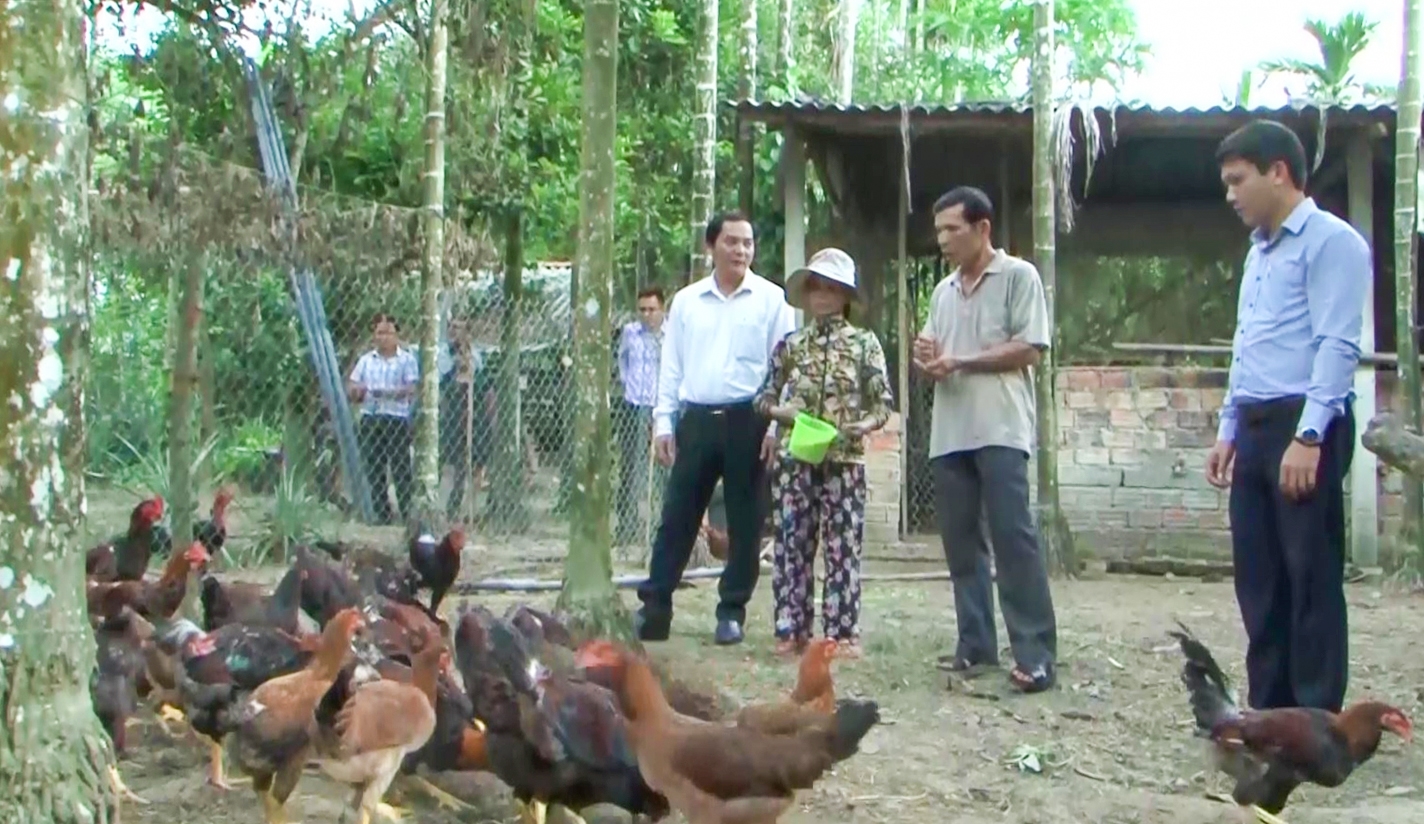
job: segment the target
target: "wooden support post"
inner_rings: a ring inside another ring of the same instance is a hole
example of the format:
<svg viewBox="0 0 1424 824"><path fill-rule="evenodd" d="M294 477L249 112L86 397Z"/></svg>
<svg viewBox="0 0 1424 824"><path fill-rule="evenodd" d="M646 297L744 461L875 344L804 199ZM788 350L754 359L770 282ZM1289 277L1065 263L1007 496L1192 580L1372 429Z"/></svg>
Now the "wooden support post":
<svg viewBox="0 0 1424 824"><path fill-rule="evenodd" d="M901 133L901 167L898 174L899 204L897 227L897 286L896 290L897 316L897 395L899 400L901 444L900 449L900 512L899 533L902 538L909 530L910 501L909 462L909 420L911 412L910 365L913 337L919 333L917 319L911 317L912 306L909 293L908 276L909 255L908 247L909 216L911 208L910 177L911 151L908 119L902 110Z"/></svg>
<svg viewBox="0 0 1424 824"><path fill-rule="evenodd" d="M1374 418L1376 407L1376 369L1362 362L1355 372L1353 387L1355 397L1353 409L1356 422L1356 443L1350 473L1351 516L1350 557L1360 567L1378 566L1378 480L1376 455L1363 446L1364 423ZM1352 136L1347 148L1346 174L1348 193L1348 218L1373 249L1373 157L1371 133L1362 131ZM1362 318L1361 353L1367 356L1375 353L1374 292L1373 272L1367 289Z"/></svg>
<svg viewBox="0 0 1424 824"><path fill-rule="evenodd" d="M784 224L783 274L784 278L805 265L806 257L805 240L806 234L805 195L807 162L804 143L794 125L788 123L782 131L783 142L779 158L783 183ZM796 310L796 318L798 327L804 322L802 310Z"/></svg>

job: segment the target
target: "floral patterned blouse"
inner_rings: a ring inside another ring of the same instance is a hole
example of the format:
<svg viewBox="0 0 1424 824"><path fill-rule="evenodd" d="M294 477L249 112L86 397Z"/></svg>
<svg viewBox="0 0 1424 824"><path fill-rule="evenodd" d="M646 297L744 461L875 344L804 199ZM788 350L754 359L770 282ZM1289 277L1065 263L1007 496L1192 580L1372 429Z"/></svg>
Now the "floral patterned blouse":
<svg viewBox="0 0 1424 824"><path fill-rule="evenodd" d="M839 427L861 421L867 422L872 430L882 427L890 418L892 398L884 352L878 337L871 331L855 327L841 317L814 320L793 332L776 345L765 382L754 399L756 410L767 417L774 406L785 405L818 417ZM824 460L841 463L864 463L864 437L849 438L842 436L833 443ZM786 451L791 427L779 426L782 451Z"/></svg>

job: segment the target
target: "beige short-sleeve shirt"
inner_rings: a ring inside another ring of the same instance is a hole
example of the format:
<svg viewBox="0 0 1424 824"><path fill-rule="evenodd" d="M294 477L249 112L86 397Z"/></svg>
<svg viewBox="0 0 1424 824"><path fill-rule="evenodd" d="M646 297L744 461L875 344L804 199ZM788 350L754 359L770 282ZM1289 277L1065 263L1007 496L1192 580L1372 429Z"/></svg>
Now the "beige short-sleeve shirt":
<svg viewBox="0 0 1424 824"><path fill-rule="evenodd" d="M931 299L929 319L923 333L938 340L944 352L952 356L972 355L1009 341L1022 341L1044 350L1050 346L1050 327L1042 282L1034 264L999 250L970 294L963 293L958 268L936 286ZM928 457L933 457L990 446L1006 446L1032 453L1035 436L1035 398L1029 368L1009 372L991 373L955 372L935 385Z"/></svg>

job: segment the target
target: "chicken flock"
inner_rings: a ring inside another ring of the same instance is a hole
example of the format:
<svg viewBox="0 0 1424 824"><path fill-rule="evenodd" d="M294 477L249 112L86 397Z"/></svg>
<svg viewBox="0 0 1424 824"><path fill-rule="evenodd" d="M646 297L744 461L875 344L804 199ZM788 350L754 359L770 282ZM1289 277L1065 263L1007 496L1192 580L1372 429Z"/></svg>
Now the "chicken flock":
<svg viewBox="0 0 1424 824"><path fill-rule="evenodd" d="M825 641L808 647L785 699L732 709L718 694L675 679L641 655L604 638L577 642L560 617L521 603L498 615L478 604L462 604L449 623L439 608L458 576L465 535L457 528L439 540L425 533L409 540L404 559L369 546L324 540L295 548L284 576L271 588L226 579L208 568L225 543L231 490L222 490L185 551L174 551L172 537L159 525L165 504L157 497L135 505L127 532L89 551L87 604L99 647L90 691L96 713L121 756L127 748L125 730L145 705L171 737L170 723L183 723L209 747L208 782L216 792L250 781L268 824L283 824L288 800L309 769L352 788L349 810L363 824L402 813L385 802L388 790L425 792L444 808L467 808L420 775L451 771L489 771L510 787L524 821L542 823L550 805L574 816L591 805L610 804L655 822L678 810L690 824L772 824L794 803L795 796L853 754L881 717L876 702L836 696L831 674L836 645ZM198 583L202 626L179 615L192 576ZM116 768L109 777L125 801L147 803L124 785ZM151 559L166 554L158 577L144 578Z"/></svg>
<svg viewBox="0 0 1424 824"><path fill-rule="evenodd" d="M573 814L594 804L611 804L655 822L678 810L691 824L772 824L826 772L852 755L881 717L875 701L837 697L830 672L837 645L822 639L806 649L787 698L730 709L719 695L681 682L640 655L605 638L578 642L558 616L518 603L499 617L482 605L463 604L450 625L439 608L458 577L466 535L457 528L438 540L426 532L409 540L404 559L370 546L328 540L294 548L291 565L273 588L224 579L208 567L225 545L231 490L223 489L181 553L162 524L164 501L156 497L135 505L127 532L87 552L87 609L98 643L90 694L97 715L120 755L140 704L151 708L170 737L169 722L184 723L209 746L208 783L218 791L250 780L268 824L285 823L285 805L308 768L353 788L350 810L365 824L376 814L400 817L383 799L397 780L455 810L468 806L428 782L419 773L480 770L494 774L511 788L524 821L541 823L550 804ZM1173 633L1185 658L1182 675L1199 736L1208 740L1216 766L1236 781L1230 800L1265 824L1283 824L1277 816L1300 783L1336 787L1374 754L1385 731L1411 741L1413 724L1399 708L1365 700L1336 713L1300 708L1253 710L1238 707L1226 676L1203 643L1183 626ZM202 626L178 616L192 575L198 581ZM114 769L110 777L123 799L143 804ZM243 776L229 781L224 762L228 752ZM159 576L145 577L151 558L165 556Z"/></svg>

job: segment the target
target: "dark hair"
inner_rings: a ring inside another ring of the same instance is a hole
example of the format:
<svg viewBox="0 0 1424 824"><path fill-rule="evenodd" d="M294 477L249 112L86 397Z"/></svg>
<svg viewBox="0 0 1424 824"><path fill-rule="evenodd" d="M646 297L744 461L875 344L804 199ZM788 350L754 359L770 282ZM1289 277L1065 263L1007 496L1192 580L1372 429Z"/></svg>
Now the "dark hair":
<svg viewBox="0 0 1424 824"><path fill-rule="evenodd" d="M1236 159L1252 164L1261 174L1265 174L1277 162L1283 163L1292 182L1300 190L1304 190L1308 180L1308 173L1305 149L1300 139L1294 131L1279 122L1261 119L1250 122L1234 131L1220 142L1214 155L1219 165Z"/></svg>
<svg viewBox="0 0 1424 824"><path fill-rule="evenodd" d="M642 286L637 293L637 300L641 300L649 297L656 298L660 305L665 305L665 293L662 287L654 284Z"/></svg>
<svg viewBox="0 0 1424 824"><path fill-rule="evenodd" d="M379 312L374 315L372 322L372 329L383 323L390 323L396 332L400 332L400 325L393 315L385 312Z"/></svg>
<svg viewBox="0 0 1424 824"><path fill-rule="evenodd" d="M933 213L937 214L957 206L962 206L965 219L970 225L985 221L992 223L994 217L994 209L992 201L986 193L978 188L970 186L960 186L952 189L939 197L933 207Z"/></svg>
<svg viewBox="0 0 1424 824"><path fill-rule="evenodd" d="M710 246L714 245L720 236L726 223L744 222L750 224L750 218L738 210L731 210L713 216L707 225L704 236L706 245Z"/></svg>

